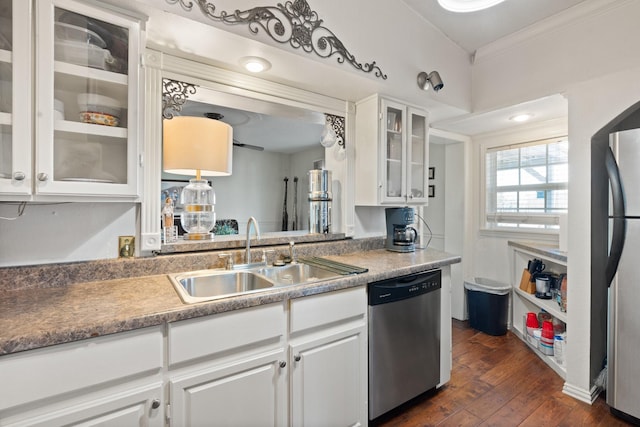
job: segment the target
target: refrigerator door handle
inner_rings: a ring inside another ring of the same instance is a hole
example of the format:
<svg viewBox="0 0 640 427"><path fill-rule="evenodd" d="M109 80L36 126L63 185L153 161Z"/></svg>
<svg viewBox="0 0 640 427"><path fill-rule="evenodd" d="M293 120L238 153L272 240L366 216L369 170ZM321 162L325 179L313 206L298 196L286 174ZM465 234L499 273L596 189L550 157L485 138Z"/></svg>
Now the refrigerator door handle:
<svg viewBox="0 0 640 427"><path fill-rule="evenodd" d="M605 162L611 188L613 215L613 222L611 246L605 272L607 285L609 287L616 273L617 269L624 246L626 231L625 206L623 185L620 176L619 170L612 149L607 150Z"/></svg>

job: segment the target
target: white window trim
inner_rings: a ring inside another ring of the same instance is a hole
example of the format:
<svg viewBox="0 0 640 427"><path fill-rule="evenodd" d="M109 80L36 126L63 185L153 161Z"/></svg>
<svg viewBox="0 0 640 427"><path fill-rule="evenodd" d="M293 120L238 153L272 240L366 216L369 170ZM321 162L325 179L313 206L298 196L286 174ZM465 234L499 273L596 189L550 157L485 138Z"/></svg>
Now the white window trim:
<svg viewBox="0 0 640 427"><path fill-rule="evenodd" d="M480 144L479 157L480 185L479 216L478 214L479 226L479 234L483 236L499 236L517 238L528 238L553 241L557 241L559 234L559 229L541 229L510 227L501 227L499 228L487 227L486 196L486 189L487 185L486 178L486 157L487 151L493 151L497 149L507 149L510 147L522 147L528 144L533 145L540 142L558 138L567 138L566 120L557 124L553 124L539 134L527 138L522 135L527 132L520 133L512 132L501 132L497 135L485 134L480 139L488 141ZM559 215L550 214L549 216L555 217L554 221L559 222Z"/></svg>

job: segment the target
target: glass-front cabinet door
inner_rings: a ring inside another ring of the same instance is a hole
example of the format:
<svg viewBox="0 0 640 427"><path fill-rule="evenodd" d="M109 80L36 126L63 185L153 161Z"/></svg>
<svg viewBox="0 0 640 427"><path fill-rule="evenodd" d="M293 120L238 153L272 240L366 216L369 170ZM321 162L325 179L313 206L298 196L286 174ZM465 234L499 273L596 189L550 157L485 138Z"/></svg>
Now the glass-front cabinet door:
<svg viewBox="0 0 640 427"><path fill-rule="evenodd" d="M36 158L34 176L36 194L62 194L116 197L137 197L140 100L139 85L140 21L112 11L107 11L75 0L43 0L37 2L36 55L37 66L36 79Z"/></svg>
<svg viewBox="0 0 640 427"><path fill-rule="evenodd" d="M384 127L381 157L384 159L382 189L382 203L424 203L428 201L427 186L428 161L427 112L382 98L381 98L382 122Z"/></svg>
<svg viewBox="0 0 640 427"><path fill-rule="evenodd" d="M406 146L406 118L405 116L406 106L382 98L381 103L383 116L382 123L384 127L383 136L383 140L381 156L384 160L383 195L383 202L403 202L406 194L406 171L404 166L407 157Z"/></svg>
<svg viewBox="0 0 640 427"><path fill-rule="evenodd" d="M409 122L407 146L407 197L409 202L416 203L426 203L428 199L428 140L427 113L409 107L408 112Z"/></svg>
<svg viewBox="0 0 640 427"><path fill-rule="evenodd" d="M32 102L31 59L32 44L31 29L31 2L22 0L0 0L0 194L23 195L30 195L32 190L32 133L31 118Z"/></svg>

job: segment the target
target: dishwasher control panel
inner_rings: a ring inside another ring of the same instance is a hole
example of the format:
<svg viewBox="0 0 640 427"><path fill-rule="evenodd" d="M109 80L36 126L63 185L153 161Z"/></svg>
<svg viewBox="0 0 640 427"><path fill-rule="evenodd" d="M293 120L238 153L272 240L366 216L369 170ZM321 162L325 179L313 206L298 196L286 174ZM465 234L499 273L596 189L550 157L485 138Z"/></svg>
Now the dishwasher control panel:
<svg viewBox="0 0 640 427"><path fill-rule="evenodd" d="M433 270L431 271L409 275L372 283L368 285L368 295L369 305L385 304L391 302L398 301L434 291L441 288L441 270Z"/></svg>

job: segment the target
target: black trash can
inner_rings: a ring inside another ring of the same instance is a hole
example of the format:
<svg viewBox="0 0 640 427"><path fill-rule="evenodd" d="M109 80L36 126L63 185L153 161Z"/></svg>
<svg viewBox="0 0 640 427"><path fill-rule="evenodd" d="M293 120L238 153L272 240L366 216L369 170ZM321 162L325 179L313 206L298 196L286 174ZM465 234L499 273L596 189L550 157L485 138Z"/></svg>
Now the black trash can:
<svg viewBox="0 0 640 427"><path fill-rule="evenodd" d="M510 285L484 278L478 277L471 281L465 281L464 283L467 295L467 301L470 327L490 335L504 335L507 330L508 313L509 303L509 295L511 291Z"/></svg>

